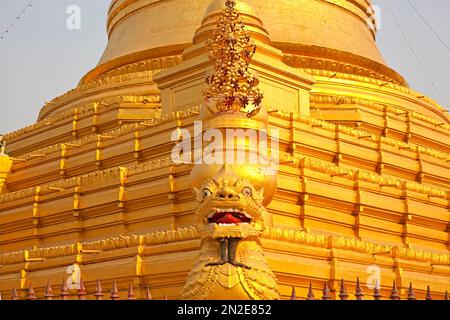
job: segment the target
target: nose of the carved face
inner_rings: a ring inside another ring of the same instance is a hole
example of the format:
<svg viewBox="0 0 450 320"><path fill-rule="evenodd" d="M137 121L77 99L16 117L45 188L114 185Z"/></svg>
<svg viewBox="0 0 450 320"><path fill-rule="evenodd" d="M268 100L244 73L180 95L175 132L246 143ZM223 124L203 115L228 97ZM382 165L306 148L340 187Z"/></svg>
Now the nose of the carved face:
<svg viewBox="0 0 450 320"><path fill-rule="evenodd" d="M233 199L237 197L237 193L233 190L228 188L223 188L219 193L219 197L222 199Z"/></svg>

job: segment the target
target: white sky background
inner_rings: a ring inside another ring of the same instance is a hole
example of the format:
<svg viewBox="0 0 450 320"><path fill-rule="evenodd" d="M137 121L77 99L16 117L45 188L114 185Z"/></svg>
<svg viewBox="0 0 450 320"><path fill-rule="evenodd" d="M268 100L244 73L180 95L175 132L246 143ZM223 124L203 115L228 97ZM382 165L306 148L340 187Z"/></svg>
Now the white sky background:
<svg viewBox="0 0 450 320"><path fill-rule="evenodd" d="M75 87L82 76L96 65L106 45L106 16L110 0L33 0L33 6L28 8L19 19L15 19L30 0L0 0L0 34L14 20L14 25L0 42L0 132L10 132L35 122L40 109L45 103ZM450 47L450 0L410 0L442 40L439 40L413 9L406 0L373 0L374 4L381 8L381 29L378 33L377 43L387 63L407 79L412 88L429 96L448 108L450 103L450 50L446 47ZM82 9L81 30L70 30L65 26L68 15L66 11L69 5L77 5ZM433 86L408 46L385 4L388 1L395 16L427 72L437 88Z"/></svg>

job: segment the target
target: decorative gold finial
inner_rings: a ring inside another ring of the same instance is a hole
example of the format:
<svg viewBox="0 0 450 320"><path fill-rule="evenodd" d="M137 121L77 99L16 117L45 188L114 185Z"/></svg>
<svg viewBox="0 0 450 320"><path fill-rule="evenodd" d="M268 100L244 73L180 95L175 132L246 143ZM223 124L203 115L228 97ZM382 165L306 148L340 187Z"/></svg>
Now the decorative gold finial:
<svg viewBox="0 0 450 320"><path fill-rule="evenodd" d="M6 149L6 143L3 135L1 133L0 135L0 193L2 192L3 188L5 185L6 179L11 170L13 162L11 158L8 155Z"/></svg>
<svg viewBox="0 0 450 320"><path fill-rule="evenodd" d="M3 134L0 134L0 155L5 155L7 154L6 149L6 142Z"/></svg>
<svg viewBox="0 0 450 320"><path fill-rule="evenodd" d="M258 78L249 71L249 66L257 47L251 41L250 34L246 29L238 11L235 9L236 3L234 0L227 0L225 9L223 11L212 37L207 43L210 49L211 58L215 61L214 74L206 78L208 88L203 92L207 102L213 102L213 106L207 107L211 113L234 112L240 112L245 113L249 117L255 116L260 110L263 97L262 93L257 87L259 83Z"/></svg>

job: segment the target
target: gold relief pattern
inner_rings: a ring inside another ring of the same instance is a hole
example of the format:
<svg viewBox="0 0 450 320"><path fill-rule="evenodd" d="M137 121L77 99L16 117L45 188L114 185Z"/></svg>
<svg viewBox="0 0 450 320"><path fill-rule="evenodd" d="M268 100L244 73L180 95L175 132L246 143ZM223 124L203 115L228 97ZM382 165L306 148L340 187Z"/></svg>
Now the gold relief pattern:
<svg viewBox="0 0 450 320"><path fill-rule="evenodd" d="M301 69L305 72L317 76L323 76L321 75L330 76L336 74L336 77L343 79L361 78L366 79L372 79L375 81L379 81L388 82L398 86L402 83L406 82L394 72L385 67L385 71L393 77L390 77L385 74L379 73L367 68L357 65L329 59L295 55L291 55L285 54L283 60L287 65Z"/></svg>
<svg viewBox="0 0 450 320"><path fill-rule="evenodd" d="M318 234L312 234L307 232L303 230L287 229L277 228L267 228L264 232L263 238L266 239L285 241L291 243L297 243L326 248L328 243L328 238L326 235Z"/></svg>
<svg viewBox="0 0 450 320"><path fill-rule="evenodd" d="M29 251L29 258L31 259L44 258L54 258L66 256L69 256L77 253L77 248L76 244L70 244L72 245L60 246L45 248L34 248L33 250Z"/></svg>
<svg viewBox="0 0 450 320"><path fill-rule="evenodd" d="M33 187L31 188L18 190L18 191L8 193L1 195L0 196L0 202L7 202L25 198L32 197L35 195L37 187Z"/></svg>
<svg viewBox="0 0 450 320"><path fill-rule="evenodd" d="M147 79L152 82L153 75L161 71L177 65L181 63L183 59L181 55L175 55L177 56L172 56L157 58L130 64L116 68L101 74L91 79L82 81L79 86L79 90L81 91L104 86L110 84L115 84L126 81L138 79Z"/></svg>
<svg viewBox="0 0 450 320"><path fill-rule="evenodd" d="M13 252L0 254L0 266L3 265L10 265L20 263L24 261L24 251L16 251L18 252Z"/></svg>
<svg viewBox="0 0 450 320"><path fill-rule="evenodd" d="M331 248L347 250L370 254L382 252L388 252L392 250L392 247L388 245L384 245L380 244L367 242L352 238L347 238L339 236L331 236L329 242Z"/></svg>
<svg viewBox="0 0 450 320"><path fill-rule="evenodd" d="M396 258L402 258L408 260L412 260L416 261L429 263L443 265L450 265L450 254L439 254L431 252L424 251L401 247L395 247L393 251Z"/></svg>

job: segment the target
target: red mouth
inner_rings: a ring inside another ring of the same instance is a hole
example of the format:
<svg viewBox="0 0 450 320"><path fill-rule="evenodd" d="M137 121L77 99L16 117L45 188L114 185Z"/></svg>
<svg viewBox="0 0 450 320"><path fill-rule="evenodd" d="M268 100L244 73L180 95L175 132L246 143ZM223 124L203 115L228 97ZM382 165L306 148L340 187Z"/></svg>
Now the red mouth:
<svg viewBox="0 0 450 320"><path fill-rule="evenodd" d="M208 223L213 224L233 224L246 223L250 223L252 219L245 214L236 210L232 210L228 211L224 210L217 210L212 216L208 217Z"/></svg>

